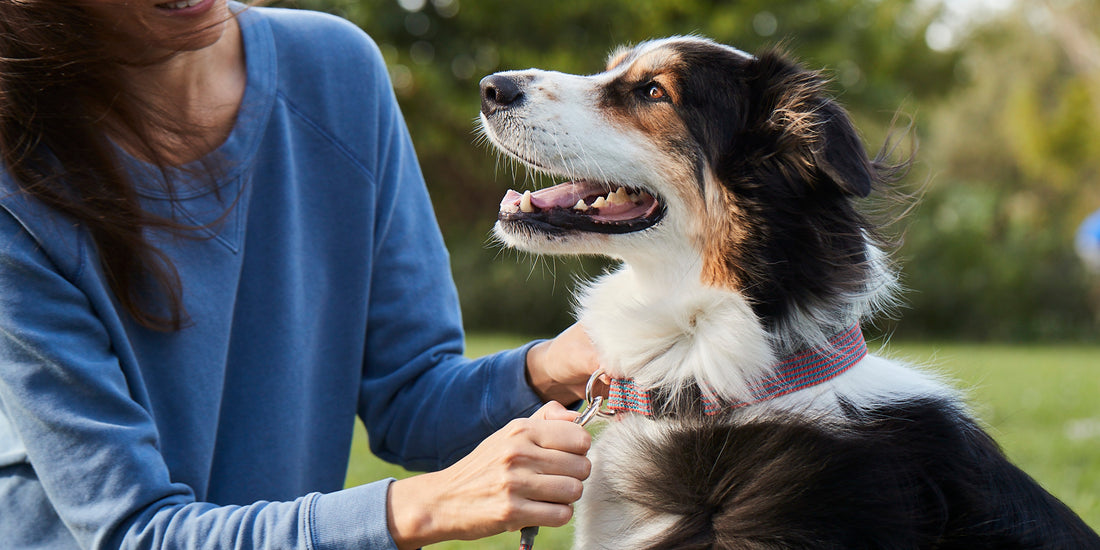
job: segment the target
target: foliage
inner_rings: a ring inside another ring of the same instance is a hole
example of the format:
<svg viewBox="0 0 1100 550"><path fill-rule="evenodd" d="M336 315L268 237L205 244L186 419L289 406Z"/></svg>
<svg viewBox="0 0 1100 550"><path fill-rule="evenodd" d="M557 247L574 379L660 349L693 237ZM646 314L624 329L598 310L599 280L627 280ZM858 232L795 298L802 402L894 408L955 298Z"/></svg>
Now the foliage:
<svg viewBox="0 0 1100 550"><path fill-rule="evenodd" d="M1086 41L1087 20L1100 16L1095 4L1065 3L1058 9L1027 4L974 34L960 66L961 82L950 98L930 105L933 111L923 156L933 172L921 210L909 225L909 237L903 252L912 308L900 326L902 333L1006 339L1094 338L1100 326L1100 301L1089 301L1098 288L1073 253L1073 234L1078 225L1100 202L1100 57L1090 69L1073 62L1075 45L1062 43L1054 37L1078 31Z"/></svg>
<svg viewBox="0 0 1100 550"><path fill-rule="evenodd" d="M833 91L851 111L871 150L883 142L896 111L915 115L921 153L907 192L919 188L925 201L905 224L906 240L901 250L910 306L900 323L885 328L902 334L984 338L1079 337L1097 331L1100 306L1085 300L1090 291L1100 298L1100 287L1082 271L1072 251L1072 230L1100 201L1096 179L1100 169L1100 82L1066 54L1066 33L1053 30L1065 22L1051 15L1069 13L1079 29L1093 28L1100 8L1082 0L1063 0L1055 10L1046 3L1019 3L1015 12L988 20L952 48L931 50L925 37L949 15L936 2L901 0L743 0L561 0L553 2L503 2L499 0L295 0L284 4L338 13L365 28L380 45L413 136L451 254L468 327L547 334L567 325L573 273L598 274L606 264L600 261L514 259L515 253L501 251L487 238L504 190L549 184L477 144L478 79L497 70L537 67L580 73L600 72L607 53L618 45L673 34L701 34L752 52L778 44L834 79Z"/></svg>

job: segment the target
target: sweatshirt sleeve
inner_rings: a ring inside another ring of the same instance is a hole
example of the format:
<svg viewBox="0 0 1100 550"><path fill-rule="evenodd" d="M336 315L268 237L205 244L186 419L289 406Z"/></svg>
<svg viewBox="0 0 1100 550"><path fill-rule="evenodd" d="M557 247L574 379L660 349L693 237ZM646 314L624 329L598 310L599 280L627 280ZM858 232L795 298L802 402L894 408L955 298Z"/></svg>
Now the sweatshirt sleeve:
<svg viewBox="0 0 1100 550"><path fill-rule="evenodd" d="M241 506L222 506L196 501L190 486L174 482L159 447L158 434L151 415L131 390L141 385L124 374L104 326L87 297L8 211L0 208L0 445L0 532L27 540L66 536L58 527L62 522L81 548L233 549L254 547L308 550L360 548L394 548L386 527L385 503L388 480L329 494L312 493L290 502L258 502ZM55 513L60 522L45 521L44 510Z"/></svg>
<svg viewBox="0 0 1100 550"><path fill-rule="evenodd" d="M358 411L366 426L375 455L413 469L436 469L452 462L509 419L532 412L540 403L525 381L526 347L471 361L462 357L464 340L456 290L450 272L449 260L411 140L396 101L383 57L373 39L349 23L326 15L280 12L291 17L273 20L280 47L280 75L295 75L281 80L282 92L293 102L296 112L320 130L361 169L362 180L351 180L339 189L347 193L369 193L369 225L348 240L369 248L368 288L364 289L367 312Z"/></svg>
<svg viewBox="0 0 1100 550"><path fill-rule="evenodd" d="M532 344L475 360L463 358L464 337L457 294L444 244L410 138L392 91L387 87L378 104L379 116L375 168L377 207L366 355L360 409L375 454L414 469L439 469L456 460L512 418L531 414L541 403L525 380L526 354ZM388 83L388 78L377 54L375 79Z"/></svg>

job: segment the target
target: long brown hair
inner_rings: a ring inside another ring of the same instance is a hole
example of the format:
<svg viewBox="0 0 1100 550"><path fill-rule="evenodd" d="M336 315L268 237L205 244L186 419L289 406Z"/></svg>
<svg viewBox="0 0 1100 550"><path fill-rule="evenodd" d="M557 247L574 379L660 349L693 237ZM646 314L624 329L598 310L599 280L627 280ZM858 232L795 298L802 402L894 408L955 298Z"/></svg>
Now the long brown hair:
<svg viewBox="0 0 1100 550"><path fill-rule="evenodd" d="M169 115L129 93L123 86L122 69L128 62L114 56L97 36L92 18L76 2L51 0L0 0L0 159L22 191L78 223L91 237L109 285L123 309L144 327L164 331L178 330L186 321L179 274L168 257L145 239L145 230L156 227L182 234L193 228L142 210L137 190L123 166L119 151L108 136L124 136L131 153L161 168L171 197L170 163L152 138L154 132L168 130L185 137L189 130Z"/></svg>

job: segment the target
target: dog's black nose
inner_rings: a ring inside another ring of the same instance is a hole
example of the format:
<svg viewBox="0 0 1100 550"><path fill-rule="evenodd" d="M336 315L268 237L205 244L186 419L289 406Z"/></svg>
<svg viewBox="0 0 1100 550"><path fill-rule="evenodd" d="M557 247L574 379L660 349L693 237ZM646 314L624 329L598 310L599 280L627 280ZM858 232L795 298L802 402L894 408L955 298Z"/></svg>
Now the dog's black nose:
<svg viewBox="0 0 1100 550"><path fill-rule="evenodd" d="M523 96L518 82L512 78L497 74L484 77L480 82L482 112L488 114L508 107L516 103Z"/></svg>

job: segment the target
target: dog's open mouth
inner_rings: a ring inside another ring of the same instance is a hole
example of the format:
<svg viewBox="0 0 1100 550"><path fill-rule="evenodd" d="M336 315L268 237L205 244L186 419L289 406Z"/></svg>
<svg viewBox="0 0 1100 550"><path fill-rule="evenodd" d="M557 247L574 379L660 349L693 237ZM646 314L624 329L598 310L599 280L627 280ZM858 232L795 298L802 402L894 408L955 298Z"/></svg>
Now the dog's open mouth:
<svg viewBox="0 0 1100 550"><path fill-rule="evenodd" d="M581 179L567 182L534 192L527 191L522 194L510 189L501 202L498 219L503 222L514 222L527 224L548 232L559 232L565 230L618 234L639 231L653 226L662 218L664 210L659 200L647 191Z"/></svg>

